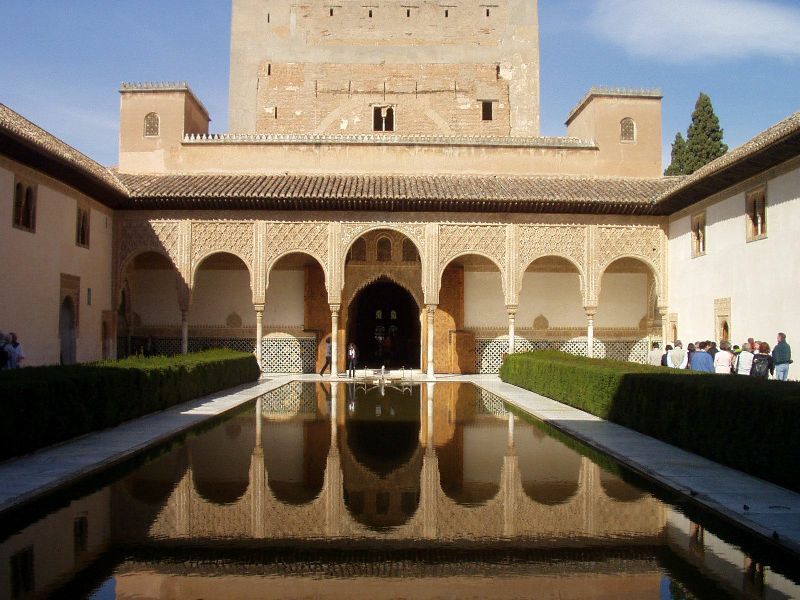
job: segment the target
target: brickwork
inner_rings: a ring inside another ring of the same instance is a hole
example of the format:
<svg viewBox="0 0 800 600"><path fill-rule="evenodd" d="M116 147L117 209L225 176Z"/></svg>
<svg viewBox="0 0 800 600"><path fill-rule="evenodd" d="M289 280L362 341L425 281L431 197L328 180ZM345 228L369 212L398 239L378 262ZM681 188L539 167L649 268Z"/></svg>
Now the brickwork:
<svg viewBox="0 0 800 600"><path fill-rule="evenodd" d="M498 65L456 64L452 65L432 64L407 65L355 64L263 63L259 70L256 133L368 134L384 131L405 135L419 134L509 136L511 132L508 81L504 80ZM392 109L391 124L384 118L376 128L373 111L377 108L385 118L387 107ZM484 101L489 103L488 113L484 114Z"/></svg>

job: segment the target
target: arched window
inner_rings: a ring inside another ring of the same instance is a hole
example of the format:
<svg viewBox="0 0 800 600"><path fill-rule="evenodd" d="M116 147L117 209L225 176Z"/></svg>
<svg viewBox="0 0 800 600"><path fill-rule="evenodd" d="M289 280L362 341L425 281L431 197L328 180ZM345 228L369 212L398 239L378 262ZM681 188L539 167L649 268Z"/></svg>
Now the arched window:
<svg viewBox="0 0 800 600"><path fill-rule="evenodd" d="M383 237L378 240L377 245L377 261L391 261L392 257L392 245L390 239Z"/></svg>
<svg viewBox="0 0 800 600"><path fill-rule="evenodd" d="M630 118L624 118L620 123L620 140L623 142L636 142L636 126L634 121Z"/></svg>
<svg viewBox="0 0 800 600"><path fill-rule="evenodd" d="M355 241L350 251L350 260L355 261L366 261L366 243L363 238L359 238L359 239Z"/></svg>
<svg viewBox="0 0 800 600"><path fill-rule="evenodd" d="M158 113L151 112L145 116L144 123L144 137L156 137L160 135L160 119Z"/></svg>
<svg viewBox="0 0 800 600"><path fill-rule="evenodd" d="M415 262L419 260L419 256L415 245L410 239L405 239L402 246L403 260L405 262Z"/></svg>
<svg viewBox="0 0 800 600"><path fill-rule="evenodd" d="M89 236L89 210L84 208L79 207L77 210L76 235L76 244L80 246L88 248L90 243Z"/></svg>
<svg viewBox="0 0 800 600"><path fill-rule="evenodd" d="M14 196L13 217L13 225L18 228L34 232L35 225L36 190L34 186L18 182L15 186Z"/></svg>

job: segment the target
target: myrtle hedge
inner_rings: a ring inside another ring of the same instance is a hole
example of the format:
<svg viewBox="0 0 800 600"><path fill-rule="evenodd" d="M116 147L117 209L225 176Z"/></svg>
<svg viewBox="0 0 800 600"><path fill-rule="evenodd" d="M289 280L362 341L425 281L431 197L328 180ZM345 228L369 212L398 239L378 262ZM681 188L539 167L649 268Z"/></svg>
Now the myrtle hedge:
<svg viewBox="0 0 800 600"><path fill-rule="evenodd" d="M122 360L67 366L49 366L0 371L0 395L3 413L0 419L0 460L19 455L90 432L112 427L125 421L224 389L257 380L261 372L253 354L219 349L173 357L132 357Z"/></svg>
<svg viewBox="0 0 800 600"><path fill-rule="evenodd" d="M508 356L501 368L501 378L505 381L635 430L710 459L800 492L800 383L764 380L746 376L705 374L608 360L590 359L553 351L540 351Z"/></svg>

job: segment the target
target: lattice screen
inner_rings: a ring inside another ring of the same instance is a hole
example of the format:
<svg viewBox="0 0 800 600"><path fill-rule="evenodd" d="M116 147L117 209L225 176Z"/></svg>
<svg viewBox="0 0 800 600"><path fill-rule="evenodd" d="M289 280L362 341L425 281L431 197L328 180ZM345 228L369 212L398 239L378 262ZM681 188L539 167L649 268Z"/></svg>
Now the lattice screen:
<svg viewBox="0 0 800 600"><path fill-rule="evenodd" d="M595 358L602 358L646 364L648 348L648 339L603 341L595 338L593 348ZM508 346L508 338L503 336L498 338L476 338L477 372L481 374L494 374L499 372L503 354L507 352ZM531 340L520 337L515 337L515 352L522 352L553 349L581 356L587 356L588 344L587 338L576 338L568 340Z"/></svg>
<svg viewBox="0 0 800 600"><path fill-rule="evenodd" d="M189 352L195 352L215 348L228 348L238 351L253 353L255 344L254 339L244 338L189 337ZM182 341L180 337L154 337L150 339L151 351L153 355L173 356L181 353ZM148 341L148 337L131 337L131 354L137 354L146 352ZM127 353L127 338L121 336L118 340L118 355L124 357Z"/></svg>
<svg viewBox="0 0 800 600"><path fill-rule="evenodd" d="M507 416L508 412L504 402L502 399L482 388L480 390L480 396L477 401L477 410L478 414L490 414L498 416Z"/></svg>
<svg viewBox="0 0 800 600"><path fill-rule="evenodd" d="M287 335L285 336L270 336L262 338L261 345L261 364L263 372L274 373L315 373L317 342L316 337L296 337Z"/></svg>

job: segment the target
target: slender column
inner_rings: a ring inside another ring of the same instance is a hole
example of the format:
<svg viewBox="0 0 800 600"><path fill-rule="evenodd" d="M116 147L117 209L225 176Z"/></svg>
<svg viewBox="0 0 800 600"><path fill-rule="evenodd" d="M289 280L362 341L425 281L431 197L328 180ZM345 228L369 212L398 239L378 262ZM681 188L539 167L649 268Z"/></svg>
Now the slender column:
<svg viewBox="0 0 800 600"><path fill-rule="evenodd" d="M339 319L340 304L331 304L330 306L332 317L331 344L331 365L330 369L331 377L338 377L338 341Z"/></svg>
<svg viewBox="0 0 800 600"><path fill-rule="evenodd" d="M254 352L260 368L262 364L261 347L261 343L263 336L263 322L264 304L255 304L256 318L256 327L255 350Z"/></svg>
<svg viewBox="0 0 800 600"><path fill-rule="evenodd" d="M255 409L256 411L256 441L255 443L257 448L260 448L262 444L262 432L263 410L263 398L258 398Z"/></svg>
<svg viewBox="0 0 800 600"><path fill-rule="evenodd" d="M188 310L181 310L181 335L182 339L181 344L181 348L182 354L188 354L189 345L188 340L189 335L188 318Z"/></svg>
<svg viewBox="0 0 800 600"><path fill-rule="evenodd" d="M428 359L427 366L427 375L430 379L435 377L435 364L434 351L435 347L434 343L435 331L435 313L437 305L431 304L426 306L427 312L427 355Z"/></svg>
<svg viewBox="0 0 800 600"><path fill-rule="evenodd" d="M515 351L515 318L518 306L508 305L507 307L509 334L508 332L509 343L508 354L513 354Z"/></svg>
<svg viewBox="0 0 800 600"><path fill-rule="evenodd" d="M597 307L591 306L586 306L585 310L587 318L587 356L591 359L593 356L594 328L594 318L596 313Z"/></svg>

